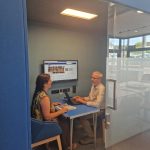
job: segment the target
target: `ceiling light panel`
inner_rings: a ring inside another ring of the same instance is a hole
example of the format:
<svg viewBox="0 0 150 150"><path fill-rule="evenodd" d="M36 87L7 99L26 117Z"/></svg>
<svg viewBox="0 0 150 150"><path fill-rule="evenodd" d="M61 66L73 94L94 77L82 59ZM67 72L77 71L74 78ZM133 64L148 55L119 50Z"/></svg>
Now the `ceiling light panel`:
<svg viewBox="0 0 150 150"><path fill-rule="evenodd" d="M138 10L138 11L136 12L141 14L145 12Z"/></svg>
<svg viewBox="0 0 150 150"><path fill-rule="evenodd" d="M66 9L60 13L63 15L65 15L75 17L84 19L89 20L90 20L98 16L97 14L93 14L85 12L72 9L66 8L68 9Z"/></svg>

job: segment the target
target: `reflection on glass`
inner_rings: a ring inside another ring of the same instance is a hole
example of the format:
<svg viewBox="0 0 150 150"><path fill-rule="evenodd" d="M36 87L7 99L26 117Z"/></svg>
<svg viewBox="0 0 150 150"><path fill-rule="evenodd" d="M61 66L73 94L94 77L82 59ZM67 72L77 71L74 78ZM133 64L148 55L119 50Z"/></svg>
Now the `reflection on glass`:
<svg viewBox="0 0 150 150"><path fill-rule="evenodd" d="M137 37L133 38L130 38L129 41L129 48L133 49L136 48L142 48L143 47L142 44L142 37Z"/></svg>
<svg viewBox="0 0 150 150"><path fill-rule="evenodd" d="M117 58L117 53L109 53L109 58Z"/></svg>
<svg viewBox="0 0 150 150"><path fill-rule="evenodd" d="M121 47L120 45L121 49L121 56L122 58L127 57L128 43L128 39L121 39Z"/></svg>
<svg viewBox="0 0 150 150"><path fill-rule="evenodd" d="M110 127L106 132L106 147L110 147L127 139L133 137L138 134L150 130L150 68L150 33L148 28L150 24L150 15L144 14L140 15L136 13L136 10L132 10L129 8L121 6L116 4L115 6L111 6L110 8L108 20L108 37L111 38L118 39L118 43L114 40L109 40L109 45L107 62L106 73L106 79L111 79L116 80L116 88L115 88L117 104L117 111L106 110L111 116L111 123ZM107 82L106 104L108 105L112 103L112 92L113 88L109 88L111 83ZM123 146L126 150L131 148L125 146L123 142ZM138 148L133 146L132 150L136 150ZM135 28L139 32L134 32ZM115 148L120 150L122 148ZM142 144L144 145L144 140Z"/></svg>
<svg viewBox="0 0 150 150"><path fill-rule="evenodd" d="M127 43L128 45L128 40L126 39L122 39L121 42L121 49L123 50L127 50L128 46Z"/></svg>
<svg viewBox="0 0 150 150"><path fill-rule="evenodd" d="M130 52L130 57L133 58L142 58L142 51L133 51L135 52Z"/></svg>
<svg viewBox="0 0 150 150"><path fill-rule="evenodd" d="M119 39L113 38L109 38L109 49L113 49L118 50L119 48Z"/></svg>
<svg viewBox="0 0 150 150"><path fill-rule="evenodd" d="M148 35L146 36L145 37L144 47L150 47L150 35Z"/></svg>
<svg viewBox="0 0 150 150"><path fill-rule="evenodd" d="M150 58L150 50L146 50L148 51L144 51L144 58Z"/></svg>

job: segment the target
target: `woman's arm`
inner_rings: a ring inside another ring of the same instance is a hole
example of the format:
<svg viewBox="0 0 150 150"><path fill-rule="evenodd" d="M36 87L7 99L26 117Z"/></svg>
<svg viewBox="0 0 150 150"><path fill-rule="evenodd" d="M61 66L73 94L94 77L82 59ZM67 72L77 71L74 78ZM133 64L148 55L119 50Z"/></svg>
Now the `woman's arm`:
<svg viewBox="0 0 150 150"><path fill-rule="evenodd" d="M44 119L47 120L51 120L58 117L59 116L64 113L68 111L69 110L65 107L64 107L60 110L59 110L56 112L50 112L50 102L49 97L45 96L47 97L43 97L40 102L41 108L43 115Z"/></svg>
<svg viewBox="0 0 150 150"><path fill-rule="evenodd" d="M53 102L54 107L55 106L60 105L62 104L59 102Z"/></svg>

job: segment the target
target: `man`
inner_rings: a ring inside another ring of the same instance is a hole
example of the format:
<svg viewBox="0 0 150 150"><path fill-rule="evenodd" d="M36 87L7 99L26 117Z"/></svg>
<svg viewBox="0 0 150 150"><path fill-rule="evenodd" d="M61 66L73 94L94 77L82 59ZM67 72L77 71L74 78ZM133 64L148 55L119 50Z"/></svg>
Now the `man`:
<svg viewBox="0 0 150 150"><path fill-rule="evenodd" d="M105 88L101 81L102 81L103 74L102 73L98 71L94 71L91 76L92 86L88 97L84 97L76 96L74 98L75 101L80 103L85 104L89 106L96 107L100 108L102 112L104 109L104 98ZM81 144L89 144L94 142L93 137L94 139L94 134L89 122L88 119L91 118L91 115L89 116L90 115L83 117L80 118L81 125L82 125L84 129L87 134L87 136L81 140L80 141Z"/></svg>

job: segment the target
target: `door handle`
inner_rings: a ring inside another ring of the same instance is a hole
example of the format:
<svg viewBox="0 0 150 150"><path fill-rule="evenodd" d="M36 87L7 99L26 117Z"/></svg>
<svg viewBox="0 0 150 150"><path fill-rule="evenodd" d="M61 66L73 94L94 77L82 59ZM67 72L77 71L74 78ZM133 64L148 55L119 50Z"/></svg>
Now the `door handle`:
<svg viewBox="0 0 150 150"><path fill-rule="evenodd" d="M112 79L109 79L106 81L114 83L113 84L113 106L106 106L109 108L113 110L117 110L117 106L116 93L116 80Z"/></svg>

